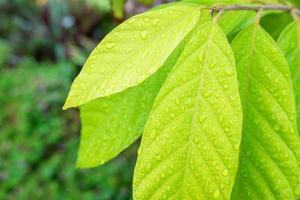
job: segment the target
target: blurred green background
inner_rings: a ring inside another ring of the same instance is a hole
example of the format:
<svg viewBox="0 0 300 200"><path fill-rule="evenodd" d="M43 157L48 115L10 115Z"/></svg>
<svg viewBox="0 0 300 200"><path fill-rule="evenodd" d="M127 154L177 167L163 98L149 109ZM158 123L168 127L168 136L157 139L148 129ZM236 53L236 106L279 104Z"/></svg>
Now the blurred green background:
<svg viewBox="0 0 300 200"><path fill-rule="evenodd" d="M75 169L75 166L80 134L80 122L77 109L73 109L65 111L61 109L72 81L79 72L89 53L101 39L114 27L123 20L112 17L110 0L0 0L0 199L10 200L17 199L23 200L30 199L34 200L45 199L85 199L131 199L131 184L136 155L137 143L115 159L100 167L92 169ZM132 1L126 4L126 17L149 8Z"/></svg>

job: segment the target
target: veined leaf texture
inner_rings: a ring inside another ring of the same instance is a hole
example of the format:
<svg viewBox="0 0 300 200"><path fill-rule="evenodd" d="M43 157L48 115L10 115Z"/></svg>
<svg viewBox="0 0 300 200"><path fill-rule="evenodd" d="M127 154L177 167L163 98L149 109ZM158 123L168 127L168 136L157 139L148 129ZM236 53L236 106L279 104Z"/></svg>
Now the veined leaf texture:
<svg viewBox="0 0 300 200"><path fill-rule="evenodd" d="M283 55L278 47L269 34L266 33L259 25L255 24L240 32L233 42L232 47L234 52L240 89L240 93L243 109L243 124L242 141L240 153L239 170L237 175L232 199L277 199L294 200L299 193L300 175L299 160L300 162L300 143L296 128L296 120L295 103L288 65Z"/></svg>
<svg viewBox="0 0 300 200"><path fill-rule="evenodd" d="M91 54L79 75L77 77L72 85L71 90L65 104L64 108L67 108L81 105L98 98L108 96L123 91L128 88L135 86L139 84L148 78L158 70L166 60L171 53L198 21L199 11L199 6L193 5L180 5L174 4L174 6L150 11L133 17L126 21L116 28L104 38Z"/></svg>
<svg viewBox="0 0 300 200"><path fill-rule="evenodd" d="M77 165L79 167L93 167L104 163L114 157L139 138L143 131L146 120L153 104L153 102L167 75L174 65L186 41L182 41L182 43L177 47L164 64L161 69L141 84L135 87L126 90L120 93L108 97L100 98L84 105L80 109L81 120L82 124L80 148L78 156Z"/></svg>
<svg viewBox="0 0 300 200"><path fill-rule="evenodd" d="M233 54L224 34L220 28L212 21L199 26L185 47L177 63L160 91L150 115L144 132L134 176L134 199L141 199L229 199L238 163L238 157L241 133L242 114L238 92L238 85L236 77Z"/></svg>
<svg viewBox="0 0 300 200"><path fill-rule="evenodd" d="M298 19L297 21L293 22L289 25L286 28L282 33L277 42L284 54L288 61L290 68L293 84L296 96L297 119L298 125L298 134L300 130L300 20Z"/></svg>

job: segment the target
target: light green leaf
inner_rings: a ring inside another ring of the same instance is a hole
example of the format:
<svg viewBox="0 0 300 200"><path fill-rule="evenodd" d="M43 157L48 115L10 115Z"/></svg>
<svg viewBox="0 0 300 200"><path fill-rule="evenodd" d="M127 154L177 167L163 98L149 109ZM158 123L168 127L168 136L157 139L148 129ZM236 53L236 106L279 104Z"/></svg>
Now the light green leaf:
<svg viewBox="0 0 300 200"><path fill-rule="evenodd" d="M232 45L235 57L240 89L240 93L243 107L243 128L241 150L239 164L239 170L236 180L232 199L242 200L269 199L274 199L295 200L300 182L300 170L299 166L300 152L300 142L296 130L296 121L295 104L291 79L287 63L282 53L270 35L266 32L259 25L255 24L250 26L238 34L238 35L233 41Z"/></svg>
<svg viewBox="0 0 300 200"><path fill-rule="evenodd" d="M111 0L112 7L113 13L116 18L123 18L124 14L124 5L126 1L127 0Z"/></svg>
<svg viewBox="0 0 300 200"><path fill-rule="evenodd" d="M156 99L145 128L134 174L134 198L139 200L164 199L229 199L233 185L238 163L239 145L240 145L242 116L233 54L224 34L217 24L206 22L198 27L186 45L174 68L166 80Z"/></svg>
<svg viewBox="0 0 300 200"><path fill-rule="evenodd" d="M178 47L174 51L164 64L163 67L148 79L138 86L128 89L120 93L108 97L104 97L93 101L86 104L80 108L82 127L80 148L77 162L77 166L82 168L89 167L93 167L104 163L117 155L135 141L140 136L142 132L155 98L159 90L167 75L174 65L177 59L180 54L185 43L185 38Z"/></svg>
<svg viewBox="0 0 300 200"><path fill-rule="evenodd" d="M297 116L298 132L300 131L300 20L293 22L289 25L286 28L282 33L279 38L277 43L283 52L288 61L292 78L295 93L296 99Z"/></svg>
<svg viewBox="0 0 300 200"><path fill-rule="evenodd" d="M67 108L81 105L98 98L108 96L122 91L128 88L138 85L157 71L180 42L190 31L194 27L198 20L199 14L199 7L194 5L175 4L164 9L153 10L133 17L122 24L115 29L109 34L102 41L91 54L78 77L75 79L65 105L64 108Z"/></svg>

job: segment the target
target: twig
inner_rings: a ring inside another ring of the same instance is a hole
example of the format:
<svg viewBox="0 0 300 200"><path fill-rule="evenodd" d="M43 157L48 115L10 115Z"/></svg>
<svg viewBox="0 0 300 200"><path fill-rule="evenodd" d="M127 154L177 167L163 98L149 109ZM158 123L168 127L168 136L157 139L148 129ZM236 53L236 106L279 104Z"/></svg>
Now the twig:
<svg viewBox="0 0 300 200"><path fill-rule="evenodd" d="M227 11L242 10L252 10L254 11L267 10L282 11L292 13L292 12L296 15L300 17L300 10L294 7L284 5L280 4L268 4L264 5L233 5L217 6L210 8L213 9L217 12L218 12L221 10Z"/></svg>

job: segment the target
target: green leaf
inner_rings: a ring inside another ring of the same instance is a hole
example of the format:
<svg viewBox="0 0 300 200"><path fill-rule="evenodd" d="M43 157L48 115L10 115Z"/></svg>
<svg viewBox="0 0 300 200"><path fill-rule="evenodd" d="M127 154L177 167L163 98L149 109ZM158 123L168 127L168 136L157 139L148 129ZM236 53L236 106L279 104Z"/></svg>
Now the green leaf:
<svg viewBox="0 0 300 200"><path fill-rule="evenodd" d="M288 61L292 78L295 93L296 99L297 117L298 131L300 131L300 20L293 22L287 26L280 36L277 43L283 52Z"/></svg>
<svg viewBox="0 0 300 200"><path fill-rule="evenodd" d="M124 5L126 1L127 0L111 0L112 8L113 13L116 18L123 18L124 14Z"/></svg>
<svg viewBox="0 0 300 200"><path fill-rule="evenodd" d="M169 72L175 64L177 59L180 54L185 43L184 39L170 56L164 64L163 67L148 79L138 86L128 89L120 93L108 97L104 97L93 101L86 104L80 108L82 127L80 148L77 162L77 166L81 168L89 167L93 167L100 165L116 156L123 150L139 138L143 130L154 100L166 77Z"/></svg>
<svg viewBox="0 0 300 200"><path fill-rule="evenodd" d="M260 21L261 26L276 40L279 36L280 34L286 26L287 25L292 21L292 16L286 13L268 13L268 14L262 17Z"/></svg>
<svg viewBox="0 0 300 200"><path fill-rule="evenodd" d="M224 34L218 26L210 21L204 24L200 24L185 47L175 66L166 80L156 99L145 128L134 174L134 198L139 200L164 199L229 199L233 185L238 163L239 145L240 145L242 116L233 54Z"/></svg>
<svg viewBox="0 0 300 200"><path fill-rule="evenodd" d="M227 37L230 41L233 39L236 34L244 28L251 24L251 23L255 17L255 12L249 11L226 11L220 18L218 23L223 30Z"/></svg>
<svg viewBox="0 0 300 200"><path fill-rule="evenodd" d="M238 34L238 35L233 41L232 46L236 60L236 64L243 110L243 128L241 150L239 164L239 168L232 197L237 200L260 199L274 199L295 200L295 195L299 192L300 176L299 159L300 161L300 142L296 130L296 121L295 104L291 79L287 63L282 53L270 35L258 25L256 24L250 26Z"/></svg>
<svg viewBox="0 0 300 200"><path fill-rule="evenodd" d="M75 79L65 105L64 108L67 108L81 105L98 98L108 96L123 91L128 88L138 85L157 71L180 42L187 35L197 22L199 14L199 7L194 5L175 4L164 9L153 10L133 17L122 24L115 29L109 34L102 41L91 54L78 77Z"/></svg>

